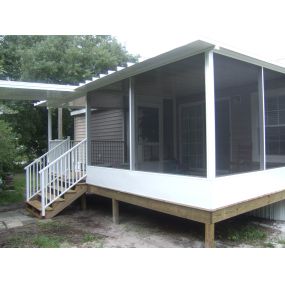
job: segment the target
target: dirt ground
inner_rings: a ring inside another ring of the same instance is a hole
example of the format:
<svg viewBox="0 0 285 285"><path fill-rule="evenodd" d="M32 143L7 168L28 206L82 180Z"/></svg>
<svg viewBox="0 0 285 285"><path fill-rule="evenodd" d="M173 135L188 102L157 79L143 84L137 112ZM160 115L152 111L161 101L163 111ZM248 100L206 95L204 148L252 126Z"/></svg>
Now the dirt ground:
<svg viewBox="0 0 285 285"><path fill-rule="evenodd" d="M204 228L203 224L159 213L146 209L122 203L120 205L120 225L113 224L111 213L111 200L93 195L87 196L87 211L81 211L78 202L69 207L56 217L50 220L41 220L33 219L33 222L21 226L10 229L0 229L0 247L88 247L121 248L199 248L204 247ZM216 247L285 247L285 222L274 222L246 216L241 216L221 222L216 225ZM20 210L23 215L29 215L23 208Z"/></svg>

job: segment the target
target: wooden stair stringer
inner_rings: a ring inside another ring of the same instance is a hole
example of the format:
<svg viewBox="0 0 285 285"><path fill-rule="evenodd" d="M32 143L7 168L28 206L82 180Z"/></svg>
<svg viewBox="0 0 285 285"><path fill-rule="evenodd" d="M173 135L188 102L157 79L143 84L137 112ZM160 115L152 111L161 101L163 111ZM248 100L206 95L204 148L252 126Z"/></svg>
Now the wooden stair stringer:
<svg viewBox="0 0 285 285"><path fill-rule="evenodd" d="M47 211L44 218L47 219L51 218L55 216L63 210L73 202L81 196L86 193L87 189L87 185L85 184L81 184L75 186L74 190L68 191L64 194L64 201L63 201L59 203L53 203L52 206L52 211Z"/></svg>

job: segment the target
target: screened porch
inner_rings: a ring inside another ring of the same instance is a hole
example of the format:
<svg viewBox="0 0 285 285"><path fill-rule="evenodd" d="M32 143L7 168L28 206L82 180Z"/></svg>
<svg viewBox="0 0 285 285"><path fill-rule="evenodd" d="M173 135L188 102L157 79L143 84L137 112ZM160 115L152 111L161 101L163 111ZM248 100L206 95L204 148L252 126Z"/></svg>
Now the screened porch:
<svg viewBox="0 0 285 285"><path fill-rule="evenodd" d="M210 54L213 62L209 62L209 53L201 53L145 72L87 93L90 113L90 124L88 128L90 149L90 165L151 172L203 177L207 177L207 162L212 164L211 170L215 177L267 169L285 165L285 74L214 52ZM206 89L209 95L214 97L206 100ZM211 63L213 74L207 72Z"/></svg>

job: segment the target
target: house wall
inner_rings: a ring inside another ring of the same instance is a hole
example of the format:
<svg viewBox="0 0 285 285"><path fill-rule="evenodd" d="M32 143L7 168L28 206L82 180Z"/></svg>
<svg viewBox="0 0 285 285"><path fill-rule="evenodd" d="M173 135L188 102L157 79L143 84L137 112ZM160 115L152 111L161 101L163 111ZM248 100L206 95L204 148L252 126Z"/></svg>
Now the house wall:
<svg viewBox="0 0 285 285"><path fill-rule="evenodd" d="M86 138L86 119L84 114L82 115L83 114L75 116L74 117L74 140L77 141L81 141Z"/></svg>
<svg viewBox="0 0 285 285"><path fill-rule="evenodd" d="M115 109L113 110L105 110L99 111L92 113L91 120L91 140L123 140L124 138L124 121L123 110L121 109Z"/></svg>
<svg viewBox="0 0 285 285"><path fill-rule="evenodd" d="M91 120L91 140L123 140L124 129L123 120L123 110L107 110L109 111L104 111L92 113ZM86 119L84 114L74 116L74 138L76 141L80 141L86 138Z"/></svg>

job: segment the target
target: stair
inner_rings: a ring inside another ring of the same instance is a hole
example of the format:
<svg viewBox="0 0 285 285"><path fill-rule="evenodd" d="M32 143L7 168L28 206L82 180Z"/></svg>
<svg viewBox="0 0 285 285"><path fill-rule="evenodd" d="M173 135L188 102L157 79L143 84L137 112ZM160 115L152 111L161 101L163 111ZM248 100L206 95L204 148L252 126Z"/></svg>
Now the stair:
<svg viewBox="0 0 285 285"><path fill-rule="evenodd" d="M40 194L36 196L31 200L26 202L27 210L33 215L39 218L43 218L47 219L51 218L55 216L84 194L86 193L87 189L87 185L83 182L77 184L74 188L69 190L64 194L60 197L55 200L52 204L45 209L46 212L44 217L41 216L42 207L41 202L41 196ZM53 194L51 194L51 199L53 199Z"/></svg>
<svg viewBox="0 0 285 285"><path fill-rule="evenodd" d="M70 144L69 140L64 141L66 144L63 149L56 147L33 162L26 167L26 200L27 210L37 217L40 218L52 218L81 196L87 191L87 187L84 182L87 175L87 163L86 159L87 155L87 140L85 139L70 148Z"/></svg>

